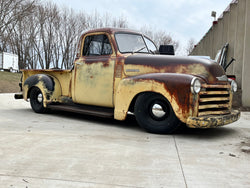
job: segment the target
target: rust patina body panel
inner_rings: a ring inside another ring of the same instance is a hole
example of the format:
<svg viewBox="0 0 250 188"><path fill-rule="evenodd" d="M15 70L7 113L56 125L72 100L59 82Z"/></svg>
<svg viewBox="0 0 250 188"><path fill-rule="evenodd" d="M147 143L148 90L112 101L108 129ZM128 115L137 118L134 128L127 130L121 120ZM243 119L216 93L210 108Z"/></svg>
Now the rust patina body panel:
<svg viewBox="0 0 250 188"><path fill-rule="evenodd" d="M210 60L202 59L197 59L186 57L165 56L161 55L135 55L127 58L125 62L125 74L128 76L133 76L133 73L139 74L154 73L170 73L189 74L198 76L202 78L209 83L213 83L219 81L215 78L225 74L224 70L219 66L213 62L212 64ZM141 70L138 72L129 72L130 69L134 69Z"/></svg>
<svg viewBox="0 0 250 188"><path fill-rule="evenodd" d="M188 126L194 128L206 128L219 126L231 123L239 119L240 112L236 111L232 111L232 96L231 85L225 76L225 72L219 65L212 61L208 60L185 57L179 57L146 53L120 53L115 36L116 33L122 33L139 34L136 32L123 29L112 29L108 28L89 31L81 36L76 59L72 70L23 70L23 80L22 84L23 90L23 96L26 101L29 97L29 91L34 86L40 88L44 97L43 103L45 107L49 104L56 103L67 103L68 100L72 100L75 104L80 104L107 107L113 109L115 119L122 120L126 118L128 111L133 111L133 106L138 96L144 93L152 92L164 96L170 103L177 118ZM105 55L87 56L83 54L84 42L87 36L100 35L106 36L110 44L104 43L110 45L110 53ZM191 83L194 78L200 79L201 87L201 91L196 94L191 91Z"/></svg>
<svg viewBox="0 0 250 188"><path fill-rule="evenodd" d="M23 80L22 84L23 92L23 97L26 101L29 97L29 92L32 87L36 87L40 88L43 93L43 95L48 97L45 97L43 102L45 107L46 105L52 102L62 102L60 97L64 96L71 97L71 81L72 71L70 70L22 70L23 74L22 80ZM45 75L49 75L52 81L51 85L47 86L43 80L42 77ZM51 86L51 89L47 88Z"/></svg>

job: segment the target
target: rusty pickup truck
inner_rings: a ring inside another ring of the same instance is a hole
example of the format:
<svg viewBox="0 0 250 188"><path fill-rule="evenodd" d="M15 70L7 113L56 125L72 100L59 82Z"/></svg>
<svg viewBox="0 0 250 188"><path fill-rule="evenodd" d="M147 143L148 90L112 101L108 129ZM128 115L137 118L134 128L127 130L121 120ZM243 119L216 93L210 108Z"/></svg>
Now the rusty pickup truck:
<svg viewBox="0 0 250 188"><path fill-rule="evenodd" d="M237 121L241 113L237 110L232 110L233 93L237 91L237 85L235 81L228 79L223 69L217 63L210 60L187 57L180 57L168 55L161 55L150 38L140 33L125 29L103 28L86 32L81 36L74 65L71 70L22 70L22 79L20 85L22 93L16 94L14 98L19 99L29 100L32 108L37 113L45 113L49 109L70 110L70 111L105 117L111 117L117 120L125 120L128 113L134 114L139 125L147 131L153 133L168 134L174 132L182 123L191 128L212 128L228 124Z"/></svg>

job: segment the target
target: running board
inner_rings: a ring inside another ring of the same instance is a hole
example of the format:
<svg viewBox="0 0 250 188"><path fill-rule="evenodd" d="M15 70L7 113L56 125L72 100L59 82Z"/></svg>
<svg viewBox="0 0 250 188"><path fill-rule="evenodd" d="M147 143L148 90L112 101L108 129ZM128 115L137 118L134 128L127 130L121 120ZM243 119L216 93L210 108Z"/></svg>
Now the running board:
<svg viewBox="0 0 250 188"><path fill-rule="evenodd" d="M47 108L54 110L66 111L83 114L95 116L110 118L113 118L114 116L114 109L112 108L102 107L86 105L76 104L51 104L47 106L49 107Z"/></svg>

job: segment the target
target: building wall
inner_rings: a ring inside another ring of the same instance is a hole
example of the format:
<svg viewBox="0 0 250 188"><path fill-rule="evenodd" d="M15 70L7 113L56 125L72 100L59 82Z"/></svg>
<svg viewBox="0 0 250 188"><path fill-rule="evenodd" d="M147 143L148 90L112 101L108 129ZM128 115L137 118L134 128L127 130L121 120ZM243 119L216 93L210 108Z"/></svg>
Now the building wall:
<svg viewBox="0 0 250 188"><path fill-rule="evenodd" d="M231 56L237 60L227 69L227 74L236 76L236 80L238 84L239 88L242 93L242 105L245 106L250 107L250 76L250 37L250 0L234 0L213 25L196 46L190 55L199 55L210 56L213 60L218 52L227 42L229 45L227 56L227 62L231 61Z"/></svg>
<svg viewBox="0 0 250 188"><path fill-rule="evenodd" d="M246 2L246 8L245 27L245 31L243 55L243 60L242 77L242 101L243 105L248 106L250 106L250 67L250 0L245 0Z"/></svg>

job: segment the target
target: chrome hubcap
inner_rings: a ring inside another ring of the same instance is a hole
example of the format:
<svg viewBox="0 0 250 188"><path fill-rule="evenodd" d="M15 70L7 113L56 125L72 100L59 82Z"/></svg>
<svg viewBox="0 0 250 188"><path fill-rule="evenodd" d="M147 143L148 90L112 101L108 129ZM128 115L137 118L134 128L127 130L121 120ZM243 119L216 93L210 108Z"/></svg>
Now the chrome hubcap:
<svg viewBox="0 0 250 188"><path fill-rule="evenodd" d="M43 100L43 97L41 93L39 93L37 97L37 100L40 104Z"/></svg>
<svg viewBox="0 0 250 188"><path fill-rule="evenodd" d="M155 117L160 118L161 118L166 115L166 112L164 111L162 106L158 104L154 104L152 108L152 113Z"/></svg>

